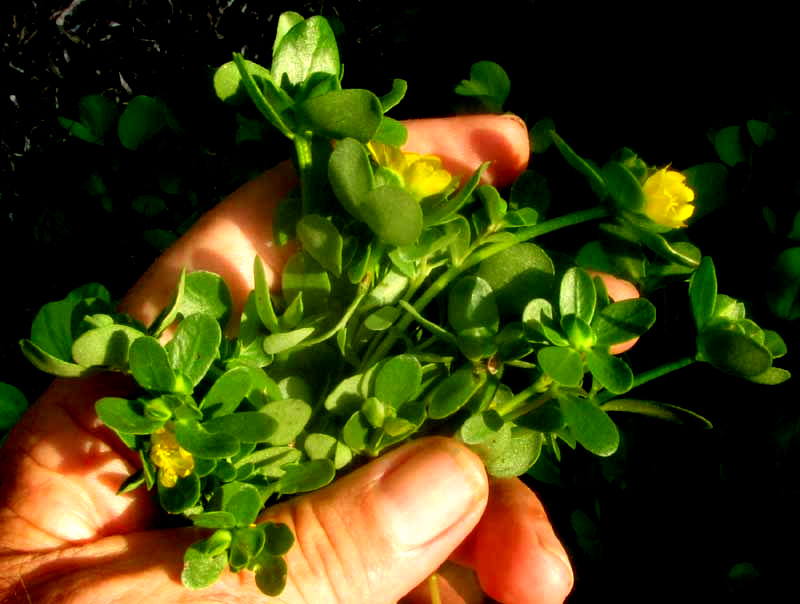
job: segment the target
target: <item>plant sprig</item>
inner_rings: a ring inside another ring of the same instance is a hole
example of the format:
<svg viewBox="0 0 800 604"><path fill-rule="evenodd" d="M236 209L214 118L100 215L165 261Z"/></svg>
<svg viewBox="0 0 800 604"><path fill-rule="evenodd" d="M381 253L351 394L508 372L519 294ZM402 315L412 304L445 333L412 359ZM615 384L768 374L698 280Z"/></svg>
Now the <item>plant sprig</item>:
<svg viewBox="0 0 800 604"><path fill-rule="evenodd" d="M559 446L580 446L597 455L610 456L619 446L619 432L608 412L627 411L706 426L710 423L688 410L628 396L634 387L698 360L757 383L774 384L789 378L788 372L771 364L786 351L781 337L747 319L742 303L718 293L714 264L690 243L674 238L676 219L650 207L654 174L667 179L684 215L691 200L678 175L650 167L625 148L600 167L576 154L547 119L533 127L537 153L552 144L587 181L596 198L593 206L550 217L546 179L531 171L522 175L506 200L494 187L479 184L483 166L460 189L435 158L405 155L397 146L405 141L405 127L385 115L405 95L406 83L399 79L385 96L341 86L342 71L334 34L324 18L285 13L280 19L269 70L238 55L217 70L214 82L219 98L237 107L252 102L264 119L290 141L301 184L282 203L276 219L276 242L298 239L299 249L282 271L280 294L270 293L260 259L254 261L255 287L244 306L237 339L223 336L233 310L229 290L219 275L201 271L181 274L172 301L149 327L115 311L108 291L94 283L42 308L21 350L34 365L51 374L73 378L108 369L131 375L142 389L136 398L105 397L95 403L99 418L139 455L143 466L119 490L155 489L163 509L213 533L186 550L182 581L194 590L212 584L225 569L254 571L258 587L269 596L281 593L288 573L283 557L294 541L288 527L273 523L253 524L262 508L282 498L322 488L358 459L376 456L409 438L435 432L455 436L481 456L490 474L503 478L528 473L545 448L558 456ZM643 291L669 280L689 280L688 301L697 329L696 354L639 374L611 348L644 336L656 321L656 309L646 298L615 299L598 270L635 281ZM585 243L569 266L558 265L536 239L586 222L599 222L603 238ZM509 89L499 70L486 63L477 66L459 91L502 104ZM693 181L719 176L718 168L693 170Z"/></svg>

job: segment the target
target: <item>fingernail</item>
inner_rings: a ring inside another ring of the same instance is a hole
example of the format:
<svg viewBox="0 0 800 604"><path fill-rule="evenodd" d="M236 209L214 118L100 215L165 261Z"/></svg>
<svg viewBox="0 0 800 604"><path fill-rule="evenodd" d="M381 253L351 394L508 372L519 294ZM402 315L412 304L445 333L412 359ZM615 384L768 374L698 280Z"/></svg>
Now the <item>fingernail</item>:
<svg viewBox="0 0 800 604"><path fill-rule="evenodd" d="M442 439L419 447L397 465L386 472L381 478L376 490L376 500L379 516L394 542L407 548L419 547L435 539L460 520L478 504L486 493L486 478L482 466L464 450L454 443Z"/></svg>

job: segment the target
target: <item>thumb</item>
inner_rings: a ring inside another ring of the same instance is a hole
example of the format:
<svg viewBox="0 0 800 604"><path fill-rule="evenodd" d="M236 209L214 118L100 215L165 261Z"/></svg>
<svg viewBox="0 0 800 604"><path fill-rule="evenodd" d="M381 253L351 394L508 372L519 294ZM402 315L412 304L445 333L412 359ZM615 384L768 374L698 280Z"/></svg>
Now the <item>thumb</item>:
<svg viewBox="0 0 800 604"><path fill-rule="evenodd" d="M487 502L488 484L483 465L477 456L452 439L433 437L409 443L338 480L328 488L268 509L260 519L286 523L294 532L297 540L287 556L288 580L281 602L367 603L395 603L436 570L471 531L481 517Z"/></svg>

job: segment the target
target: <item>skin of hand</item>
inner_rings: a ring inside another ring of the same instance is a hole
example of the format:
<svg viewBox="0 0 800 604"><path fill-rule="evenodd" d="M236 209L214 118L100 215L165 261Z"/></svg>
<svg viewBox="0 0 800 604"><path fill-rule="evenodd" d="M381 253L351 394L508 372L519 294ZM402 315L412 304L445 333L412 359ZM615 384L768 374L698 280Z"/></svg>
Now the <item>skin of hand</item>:
<svg viewBox="0 0 800 604"><path fill-rule="evenodd" d="M517 479L489 480L478 457L451 438L427 437L405 444L319 490L268 508L259 519L287 523L297 540L287 556L289 575L285 593L271 601L257 590L251 573L225 574L214 586L193 592L180 585L183 551L205 533L190 527L176 528L144 489L117 496L118 485L136 468L136 457L97 419L92 405L99 397L132 395L133 387L124 375L107 373L80 380L56 380L16 426L0 453L0 603L71 604L159 602L181 604L282 602L288 604L427 603L426 578L440 568L443 603L480 602L487 596L505 604L562 603L574 582L568 559L535 495ZM275 205L297 181L287 161L242 187L205 215L149 269L123 300L120 308L148 325L169 298L181 268L213 270L226 278L238 311L252 287L253 256L259 254L275 279L292 250L276 248L267 238ZM529 144L524 122L513 116L473 116L409 121L407 150L440 155L449 171L464 177L486 159L495 161L484 180L502 187L527 166Z"/></svg>

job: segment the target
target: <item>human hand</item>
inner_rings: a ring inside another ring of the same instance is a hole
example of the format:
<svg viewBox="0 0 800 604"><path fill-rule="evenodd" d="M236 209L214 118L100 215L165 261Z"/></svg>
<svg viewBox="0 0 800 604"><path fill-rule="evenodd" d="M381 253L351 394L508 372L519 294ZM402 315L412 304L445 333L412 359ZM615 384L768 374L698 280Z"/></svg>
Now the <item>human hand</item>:
<svg viewBox="0 0 800 604"><path fill-rule="evenodd" d="M482 602L484 595L508 604L563 602L573 583L569 564L538 499L518 479L488 480L479 458L454 440L434 437L410 442L339 479L326 488L268 508L259 519L287 523L297 538L287 557L290 577L280 603L426 602L424 580L447 560L440 583L444 602ZM120 375L104 374L81 380L56 380L19 423L4 446L0 471L0 602L82 604L93 602L246 603L266 602L249 573L225 574L213 587L191 592L180 584L183 551L200 536L195 528L173 528L144 489L117 496L118 485L135 469L136 459L96 417L93 402L102 396L130 394L133 386ZM276 248L267 238L275 205L296 182L290 165L285 162L238 190L205 216L149 269L124 299L120 309L149 324L168 300L181 268L217 271L229 283L237 317L252 286L252 257L259 253L274 279L291 250ZM408 122L410 151L440 155L450 172L466 176L487 158L495 162L485 178L497 185L508 184L527 164L528 136L520 120L497 115Z"/></svg>

